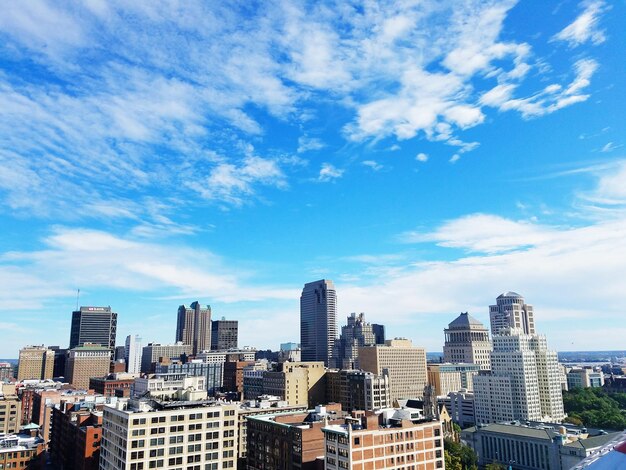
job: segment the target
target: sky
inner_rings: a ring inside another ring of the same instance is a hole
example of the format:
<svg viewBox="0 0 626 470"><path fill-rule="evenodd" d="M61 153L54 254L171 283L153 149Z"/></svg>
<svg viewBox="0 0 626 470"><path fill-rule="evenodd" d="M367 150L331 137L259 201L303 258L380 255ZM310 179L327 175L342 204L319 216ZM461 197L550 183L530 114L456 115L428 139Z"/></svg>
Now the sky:
<svg viewBox="0 0 626 470"><path fill-rule="evenodd" d="M626 289L626 47L626 4L622 1L406 1L290 2L100 1L60 2L29 0L4 4L0 26L0 357L14 357L25 344L68 345L71 312L77 306L111 306L118 314L118 345L131 333L145 341L173 342L177 307L196 300L211 305L214 318L239 319L240 344L276 350L281 342L299 341L299 296L304 283L324 278L333 280L337 289L339 326L351 312L364 312L368 322L385 324L389 337L406 337L429 351L442 351L445 326L465 310L488 325L488 307L502 291L518 291L535 309L536 324L554 350L625 349L624 296Z"/></svg>

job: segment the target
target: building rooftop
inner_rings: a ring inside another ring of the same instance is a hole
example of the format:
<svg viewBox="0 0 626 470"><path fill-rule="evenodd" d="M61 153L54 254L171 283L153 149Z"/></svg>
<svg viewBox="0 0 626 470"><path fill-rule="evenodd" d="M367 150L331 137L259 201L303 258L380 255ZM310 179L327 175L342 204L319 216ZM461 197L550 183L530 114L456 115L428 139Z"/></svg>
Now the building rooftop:
<svg viewBox="0 0 626 470"><path fill-rule="evenodd" d="M468 312L462 313L454 320L447 326L451 329L462 328L468 328L472 326L476 326L478 327L485 328L485 326L478 320L471 316Z"/></svg>
<svg viewBox="0 0 626 470"><path fill-rule="evenodd" d="M501 294L496 298L498 299L510 297L521 298L523 298L523 296L515 292L511 291L507 291L507 292Z"/></svg>

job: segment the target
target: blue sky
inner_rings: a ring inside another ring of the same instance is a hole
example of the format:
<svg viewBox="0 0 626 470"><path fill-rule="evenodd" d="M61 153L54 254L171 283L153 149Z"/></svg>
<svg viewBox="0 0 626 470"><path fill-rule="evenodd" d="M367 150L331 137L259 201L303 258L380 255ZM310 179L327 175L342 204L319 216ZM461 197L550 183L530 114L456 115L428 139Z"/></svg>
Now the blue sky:
<svg viewBox="0 0 626 470"><path fill-rule="evenodd" d="M625 47L626 7L623 1L508 2L232 2L217 6L204 2L101 1L53 2L34 0L6 4L0 19L0 357L16 357L20 347L33 342L66 346L78 287L81 305L111 305L119 314L118 344L131 332L149 341L173 341L177 305L197 300L211 305L215 316L240 320L240 344L276 349L279 343L299 339L299 294L303 283L324 277L336 281L340 324L350 312L365 312L367 320L386 324L390 336L405 336L432 351L442 350L444 326L464 310L487 322L488 305L504 290L520 291L535 308L538 327L556 350L624 349L623 294L626 290Z"/></svg>

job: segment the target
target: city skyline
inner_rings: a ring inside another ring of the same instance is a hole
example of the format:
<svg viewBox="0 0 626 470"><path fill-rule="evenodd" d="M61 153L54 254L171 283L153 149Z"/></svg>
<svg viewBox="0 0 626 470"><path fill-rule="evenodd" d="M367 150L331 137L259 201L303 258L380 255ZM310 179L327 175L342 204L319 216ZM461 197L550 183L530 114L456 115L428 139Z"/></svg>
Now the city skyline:
<svg viewBox="0 0 626 470"><path fill-rule="evenodd" d="M597 0L560 2L425 2L397 5L270 2L246 7L189 1L156 9L149 1L70 4L44 1L8 4L0 21L0 356L12 358L28 344L65 345L78 289L81 305L110 305L118 314L118 345L129 333L164 345L172 342L176 329L175 306L197 299L213 308L215 316L239 321L239 344L276 349L280 343L299 340L299 296L302 284L315 279L332 279L337 289L337 318L363 311L370 322L384 324L388 338L403 336L430 351L441 351L445 326L462 311L489 325L489 307L500 292L520 292L536 310L536 326L557 350L623 349L621 293L626 290L626 102L622 32L626 27L626 4Z"/></svg>

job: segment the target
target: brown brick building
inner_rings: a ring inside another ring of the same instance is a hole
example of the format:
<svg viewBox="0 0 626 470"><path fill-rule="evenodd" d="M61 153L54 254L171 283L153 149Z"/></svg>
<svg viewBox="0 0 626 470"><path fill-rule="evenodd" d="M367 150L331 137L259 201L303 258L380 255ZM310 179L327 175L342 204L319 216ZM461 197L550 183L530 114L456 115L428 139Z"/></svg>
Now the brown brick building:
<svg viewBox="0 0 626 470"><path fill-rule="evenodd" d="M115 396L120 397L130 397L131 389L134 382L134 378L121 378L128 374L111 374L106 377L100 378L89 378L89 389L94 390L95 393L103 395L107 397L111 397Z"/></svg>
<svg viewBox="0 0 626 470"><path fill-rule="evenodd" d="M31 434L16 434L0 437L0 469L16 469L39 470L44 468L43 463L43 452L45 448L44 441L36 435L36 430Z"/></svg>

